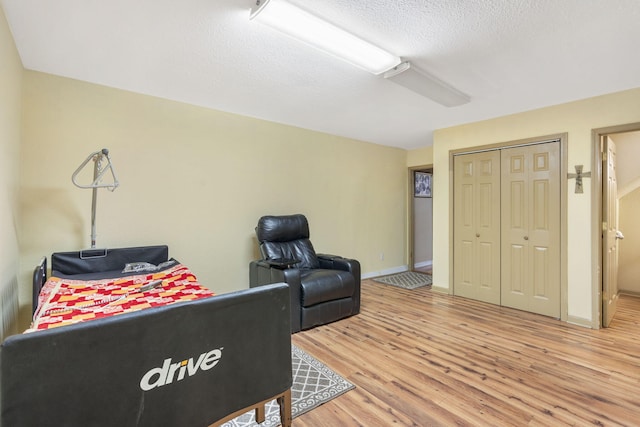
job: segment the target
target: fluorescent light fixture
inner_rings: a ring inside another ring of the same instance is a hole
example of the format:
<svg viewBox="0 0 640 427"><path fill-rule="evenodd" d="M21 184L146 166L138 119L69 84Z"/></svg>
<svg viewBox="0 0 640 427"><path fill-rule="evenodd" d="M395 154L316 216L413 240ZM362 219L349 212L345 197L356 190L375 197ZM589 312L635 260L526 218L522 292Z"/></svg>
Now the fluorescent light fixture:
<svg viewBox="0 0 640 427"><path fill-rule="evenodd" d="M384 74L384 78L394 82L447 107L452 107L462 105L470 102L470 97L435 77L425 72L414 67L408 62L404 62L388 71Z"/></svg>
<svg viewBox="0 0 640 427"><path fill-rule="evenodd" d="M251 10L250 18L267 25L287 35L372 73L378 75L402 63L400 58L385 51L292 4L285 0L258 0L256 4Z"/></svg>

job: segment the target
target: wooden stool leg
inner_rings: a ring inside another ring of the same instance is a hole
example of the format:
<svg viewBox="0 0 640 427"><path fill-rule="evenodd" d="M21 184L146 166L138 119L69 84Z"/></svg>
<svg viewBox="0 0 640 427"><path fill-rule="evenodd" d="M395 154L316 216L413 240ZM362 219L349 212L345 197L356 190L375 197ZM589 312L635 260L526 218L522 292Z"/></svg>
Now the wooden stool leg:
<svg viewBox="0 0 640 427"><path fill-rule="evenodd" d="M265 421L265 407L264 405L260 405L255 408L255 418L257 423L261 423Z"/></svg>
<svg viewBox="0 0 640 427"><path fill-rule="evenodd" d="M292 421L291 393L291 389L287 389L282 395L277 398L277 402L279 406L281 423L282 427L291 427Z"/></svg>
<svg viewBox="0 0 640 427"><path fill-rule="evenodd" d="M265 421L266 417L265 405L275 399L279 406L280 415L282 427L291 427L292 419L291 391L290 389L277 396L271 397L263 401L236 411L213 423L208 427L218 427L227 422L249 411L254 411L257 424Z"/></svg>

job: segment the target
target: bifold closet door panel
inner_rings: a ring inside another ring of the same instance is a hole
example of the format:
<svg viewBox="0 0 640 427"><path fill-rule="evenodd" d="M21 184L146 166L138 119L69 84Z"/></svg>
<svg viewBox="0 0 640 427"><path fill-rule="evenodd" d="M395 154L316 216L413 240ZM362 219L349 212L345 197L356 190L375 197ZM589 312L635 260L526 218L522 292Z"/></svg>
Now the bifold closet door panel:
<svg viewBox="0 0 640 427"><path fill-rule="evenodd" d="M502 251L501 298L501 305L555 317L560 317L560 163L559 142L509 148L501 150L501 193Z"/></svg>
<svg viewBox="0 0 640 427"><path fill-rule="evenodd" d="M497 150L487 152L459 155L454 157L454 294L500 305L500 154Z"/></svg>

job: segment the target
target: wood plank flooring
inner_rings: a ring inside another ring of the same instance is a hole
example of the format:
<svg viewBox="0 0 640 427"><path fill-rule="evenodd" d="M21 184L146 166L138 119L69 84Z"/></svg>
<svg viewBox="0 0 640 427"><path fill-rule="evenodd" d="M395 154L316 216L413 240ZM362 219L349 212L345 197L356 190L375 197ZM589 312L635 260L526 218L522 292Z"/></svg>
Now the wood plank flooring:
<svg viewBox="0 0 640 427"><path fill-rule="evenodd" d="M361 315L295 334L291 341L355 384L355 389L295 419L293 427L350 426L556 426L568 425L625 426L640 425L640 298L622 296L611 328L594 330L572 325L550 318L434 292L423 287L410 291L365 280L363 284Z"/></svg>

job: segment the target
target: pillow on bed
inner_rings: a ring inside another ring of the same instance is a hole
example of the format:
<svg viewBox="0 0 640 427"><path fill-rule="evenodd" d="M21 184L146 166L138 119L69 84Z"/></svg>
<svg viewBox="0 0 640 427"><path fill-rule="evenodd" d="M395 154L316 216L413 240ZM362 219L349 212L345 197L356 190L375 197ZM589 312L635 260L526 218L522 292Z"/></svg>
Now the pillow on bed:
<svg viewBox="0 0 640 427"><path fill-rule="evenodd" d="M156 265L146 262L139 262L127 263L121 273L128 273L151 272L155 272L160 271L175 264L175 260L172 259L163 263Z"/></svg>

